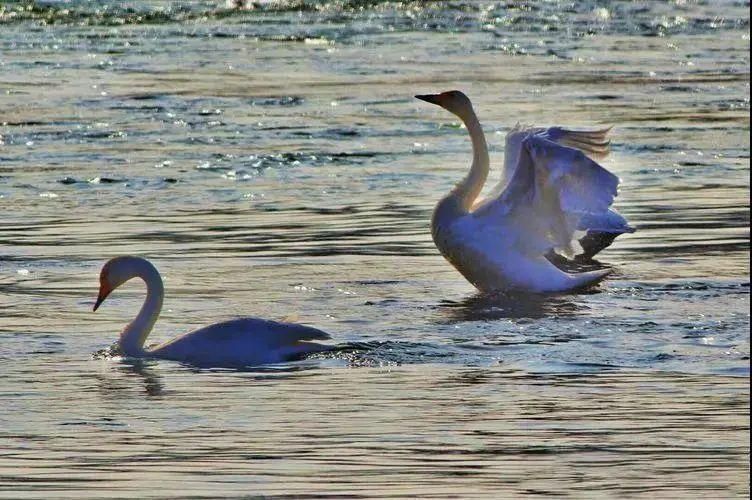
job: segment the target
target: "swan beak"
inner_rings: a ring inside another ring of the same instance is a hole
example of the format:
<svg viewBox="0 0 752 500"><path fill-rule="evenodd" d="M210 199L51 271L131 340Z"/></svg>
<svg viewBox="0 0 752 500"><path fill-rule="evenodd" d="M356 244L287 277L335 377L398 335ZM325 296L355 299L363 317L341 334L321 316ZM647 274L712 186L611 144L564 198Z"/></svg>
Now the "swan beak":
<svg viewBox="0 0 752 500"><path fill-rule="evenodd" d="M106 286L102 285L100 288L98 296L95 304L93 307L93 311L96 311L99 307L104 301L110 293L111 293L112 289Z"/></svg>
<svg viewBox="0 0 752 500"><path fill-rule="evenodd" d="M420 100L430 103L438 105L440 105L440 94L429 94L425 95L415 95L414 97Z"/></svg>

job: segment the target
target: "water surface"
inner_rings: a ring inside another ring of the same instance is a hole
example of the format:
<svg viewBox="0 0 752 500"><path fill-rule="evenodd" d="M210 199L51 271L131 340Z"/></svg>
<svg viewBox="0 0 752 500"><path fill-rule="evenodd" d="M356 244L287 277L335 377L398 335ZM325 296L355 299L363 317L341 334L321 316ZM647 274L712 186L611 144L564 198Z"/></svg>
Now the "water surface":
<svg viewBox="0 0 752 500"><path fill-rule="evenodd" d="M0 390L0 498L231 496L515 497L527 494L706 497L749 496L749 2L308 2L263 3L253 10L228 9L223 2L56 2L4 2L0 7ZM551 297L481 297L438 255L427 230L433 203L462 176L470 161L470 142L454 117L411 96L459 88L472 98L489 140L493 164L501 168L504 134L517 123L614 126L612 154L603 164L623 179L616 207L637 227L601 255L617 273L591 293ZM330 331L341 349L331 355L246 372L194 369L174 363L93 358L91 354L110 345L142 301L142 284L128 284L93 315L99 268L109 257L131 253L150 258L164 275L166 306L151 340L162 341L188 329L240 315L295 319Z"/></svg>

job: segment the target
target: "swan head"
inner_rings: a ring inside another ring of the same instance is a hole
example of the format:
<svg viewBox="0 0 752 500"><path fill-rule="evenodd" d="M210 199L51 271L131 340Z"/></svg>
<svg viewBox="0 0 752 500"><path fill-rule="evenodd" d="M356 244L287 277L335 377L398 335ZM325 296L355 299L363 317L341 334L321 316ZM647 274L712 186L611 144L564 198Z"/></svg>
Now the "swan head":
<svg viewBox="0 0 752 500"><path fill-rule="evenodd" d="M461 118L465 117L467 112L472 110L472 105L470 100L463 92L456 90L453 90L437 94L415 95L416 98L439 106Z"/></svg>
<svg viewBox="0 0 752 500"><path fill-rule="evenodd" d="M100 285L97 300L93 308L95 312L109 295L113 291L130 279L141 274L140 270L145 266L152 267L148 262L141 258L128 256L121 256L109 260L102 268L100 275Z"/></svg>

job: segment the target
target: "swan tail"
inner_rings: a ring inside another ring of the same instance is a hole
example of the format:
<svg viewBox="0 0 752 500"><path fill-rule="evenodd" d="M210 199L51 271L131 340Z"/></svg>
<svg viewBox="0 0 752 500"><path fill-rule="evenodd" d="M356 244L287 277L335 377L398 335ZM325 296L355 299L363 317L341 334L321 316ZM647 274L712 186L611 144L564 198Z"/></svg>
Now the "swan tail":
<svg viewBox="0 0 752 500"><path fill-rule="evenodd" d="M570 279L569 280L570 290L575 290L588 288L597 284L612 273L613 269L609 268L579 273L569 274Z"/></svg>
<svg viewBox="0 0 752 500"><path fill-rule="evenodd" d="M476 275L477 280L468 279L483 291L497 291L505 289L513 289L535 293L567 293L590 287L604 279L613 270L609 268L582 272L566 272L558 267L544 256L537 258L522 258L512 259L508 257L500 261L498 267L503 269L502 274L489 277Z"/></svg>

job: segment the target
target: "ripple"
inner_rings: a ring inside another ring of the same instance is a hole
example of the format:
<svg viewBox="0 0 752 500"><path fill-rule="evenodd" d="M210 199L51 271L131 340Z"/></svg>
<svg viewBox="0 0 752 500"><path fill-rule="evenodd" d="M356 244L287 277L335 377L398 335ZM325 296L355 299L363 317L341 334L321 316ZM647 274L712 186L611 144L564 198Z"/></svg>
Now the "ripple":
<svg viewBox="0 0 752 500"><path fill-rule="evenodd" d="M0 7L0 84L5 96L0 135L0 291L2 386L0 489L14 497L74 497L105 491L119 496L233 496L306 497L446 497L605 496L749 497L749 15L747 2L459 2L315 0L260 2L234 9L223 2L74 2L4 2ZM607 167L623 179L617 207L639 230L621 237L599 256L615 273L592 292L560 296L480 295L436 252L429 230L432 207L462 177L472 159L467 133L453 117L415 102L412 95L459 87L471 95L487 132L496 181L502 161L504 134L515 121L572 125L615 124ZM235 370L199 369L167 361L121 358L112 342L141 306L145 290L135 280L114 293L106 310L91 313L102 263L116 254L146 255L160 267L168 295L150 341L163 341L204 325L238 316L295 317L333 333L334 351L284 364Z"/></svg>

